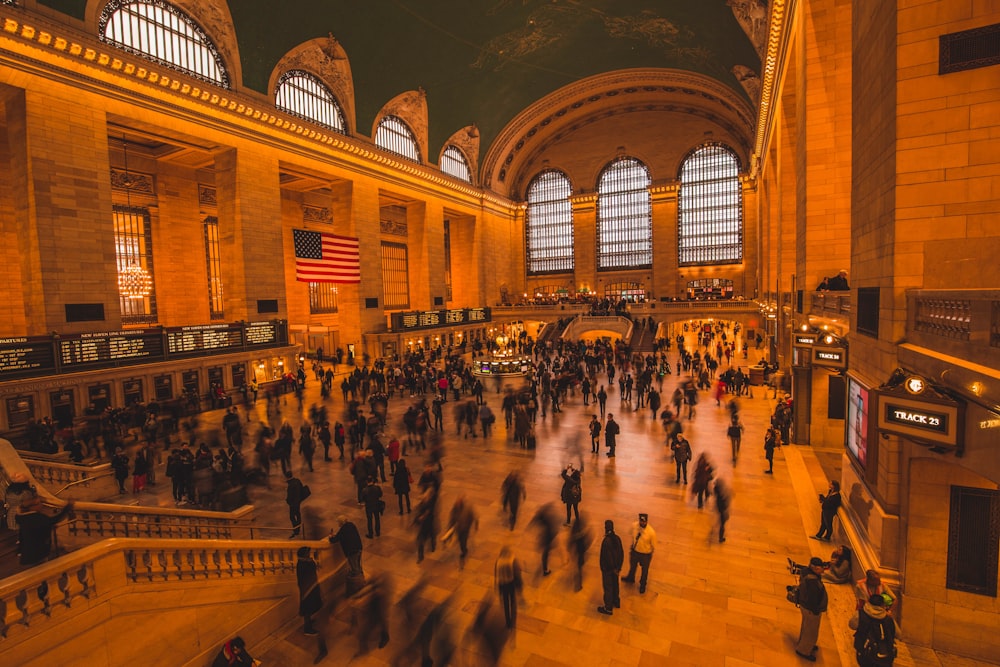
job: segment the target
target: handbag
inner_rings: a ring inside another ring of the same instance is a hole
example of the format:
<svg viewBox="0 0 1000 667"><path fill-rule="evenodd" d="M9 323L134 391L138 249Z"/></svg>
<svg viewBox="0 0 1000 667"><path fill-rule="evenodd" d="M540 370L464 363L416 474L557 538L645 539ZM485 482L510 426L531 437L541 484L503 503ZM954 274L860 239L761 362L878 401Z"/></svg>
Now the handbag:
<svg viewBox="0 0 1000 667"><path fill-rule="evenodd" d="M384 514L384 513L386 509L386 503L384 500L380 499L378 502L378 512L380 515Z"/></svg>
<svg viewBox="0 0 1000 667"><path fill-rule="evenodd" d="M799 585L787 585L786 588L786 599L797 606L799 606Z"/></svg>
<svg viewBox="0 0 1000 667"><path fill-rule="evenodd" d="M311 490L308 485L302 485L301 500L303 501L311 496Z"/></svg>

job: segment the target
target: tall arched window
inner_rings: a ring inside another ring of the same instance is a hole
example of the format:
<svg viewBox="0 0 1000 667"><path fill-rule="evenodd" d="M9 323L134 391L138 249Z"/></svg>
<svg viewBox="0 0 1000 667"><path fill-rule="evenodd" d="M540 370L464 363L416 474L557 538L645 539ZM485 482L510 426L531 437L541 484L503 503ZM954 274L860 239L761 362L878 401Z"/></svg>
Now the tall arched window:
<svg viewBox="0 0 1000 667"><path fill-rule="evenodd" d="M187 15L171 5L160 0L110 0L103 10L99 22L99 38L103 41L145 58L205 81L229 88L229 81L220 54L205 32Z"/></svg>
<svg viewBox="0 0 1000 667"><path fill-rule="evenodd" d="M599 178L597 213L597 266L599 271L641 268L649 268L652 264L652 231L650 194L648 189L651 181L648 169L644 164L633 158L622 157L616 160L606 167Z"/></svg>
<svg viewBox="0 0 1000 667"><path fill-rule="evenodd" d="M407 125L400 118L393 116L384 116L377 127L375 138L375 144L380 147L391 152L419 163L420 157L415 136Z"/></svg>
<svg viewBox="0 0 1000 667"><path fill-rule="evenodd" d="M442 154L440 162L440 167L443 172L464 181L471 183L471 171L465 156L459 148L449 145Z"/></svg>
<svg viewBox="0 0 1000 667"><path fill-rule="evenodd" d="M569 197L573 189L567 175L555 170L549 170L541 173L532 180L527 190L526 233L526 251L527 271L528 275L574 271L574 242L572 208Z"/></svg>
<svg viewBox="0 0 1000 667"><path fill-rule="evenodd" d="M323 82L315 76L302 70L291 70L284 73L279 79L275 94L276 106L287 112L314 122L341 133L345 133L345 124L343 114L333 94Z"/></svg>
<svg viewBox="0 0 1000 667"><path fill-rule="evenodd" d="M709 144L692 151L681 165L678 204L678 251L680 265L737 263L742 260L743 226L743 208L738 159L731 149L723 145Z"/></svg>

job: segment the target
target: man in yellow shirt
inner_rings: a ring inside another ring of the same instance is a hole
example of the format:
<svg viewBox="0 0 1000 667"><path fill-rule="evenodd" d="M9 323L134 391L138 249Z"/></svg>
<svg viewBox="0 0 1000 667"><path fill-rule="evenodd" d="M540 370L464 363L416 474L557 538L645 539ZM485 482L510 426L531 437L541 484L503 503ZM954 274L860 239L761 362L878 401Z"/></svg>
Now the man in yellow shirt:
<svg viewBox="0 0 1000 667"><path fill-rule="evenodd" d="M639 594L645 593L651 561L656 545L656 533L648 524L648 514L640 512L638 522L634 523L632 529L632 537L630 555L630 568L628 574L621 579L628 583L634 583L636 570L639 565L642 569L639 585Z"/></svg>

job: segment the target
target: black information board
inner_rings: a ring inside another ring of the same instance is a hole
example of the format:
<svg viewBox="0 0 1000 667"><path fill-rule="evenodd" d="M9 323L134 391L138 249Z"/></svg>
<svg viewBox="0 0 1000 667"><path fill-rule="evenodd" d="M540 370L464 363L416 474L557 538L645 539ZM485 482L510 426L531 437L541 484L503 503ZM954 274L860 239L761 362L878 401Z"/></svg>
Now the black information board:
<svg viewBox="0 0 1000 667"><path fill-rule="evenodd" d="M0 338L0 379L4 379L25 376L49 374L55 372L55 359L52 337L13 337L11 338Z"/></svg>
<svg viewBox="0 0 1000 667"><path fill-rule="evenodd" d="M167 353L170 357L178 357L225 353L241 349L243 341L242 329L239 324L215 324L173 328L166 329Z"/></svg>
<svg viewBox="0 0 1000 667"><path fill-rule="evenodd" d="M168 328L153 328L77 334L62 336L12 337L0 338L0 381L93 369L157 362L171 359L229 353L247 349L279 347L288 344L287 322L282 319L247 323L214 324Z"/></svg>
<svg viewBox="0 0 1000 667"><path fill-rule="evenodd" d="M122 331L89 333L60 338L58 342L59 363L63 369L68 371L83 368L113 366L164 360L164 353L162 332L158 329L142 329Z"/></svg>
<svg viewBox="0 0 1000 667"><path fill-rule="evenodd" d="M450 325L465 324L491 321L490 308L474 308L472 309L460 309L421 311L394 313L390 314L390 322L392 329L396 331L431 328Z"/></svg>

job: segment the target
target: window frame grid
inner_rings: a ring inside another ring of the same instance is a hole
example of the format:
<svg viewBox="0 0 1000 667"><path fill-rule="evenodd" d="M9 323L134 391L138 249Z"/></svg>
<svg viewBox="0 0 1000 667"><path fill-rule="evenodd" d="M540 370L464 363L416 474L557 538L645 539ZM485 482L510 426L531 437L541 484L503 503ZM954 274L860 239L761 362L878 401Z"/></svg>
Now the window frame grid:
<svg viewBox="0 0 1000 667"><path fill-rule="evenodd" d="M103 42L197 79L230 89L229 76L218 48L194 20L179 9L161 0L110 0L102 11L98 25L98 38Z"/></svg>
<svg viewBox="0 0 1000 667"><path fill-rule="evenodd" d="M470 184L472 183L472 178L471 169L464 153L457 147L453 145L448 145L442 153L439 166L442 172Z"/></svg>
<svg viewBox="0 0 1000 667"><path fill-rule="evenodd" d="M995 598L998 590L997 566L1000 555L998 540L1000 533L1000 491L994 489L951 485L950 496L948 539L946 559L946 589L958 591ZM980 517L985 525L969 526L970 521L963 522L962 501L971 502L978 499L986 505ZM982 562L981 572L970 572L970 555L967 551L976 553Z"/></svg>
<svg viewBox="0 0 1000 667"><path fill-rule="evenodd" d="M743 262L744 226L744 209L738 157L728 146L717 142L702 145L690 152L682 162L679 174L677 238L679 266L693 266L737 264Z"/></svg>
<svg viewBox="0 0 1000 667"><path fill-rule="evenodd" d="M388 310L403 309L409 308L408 255L408 248L406 244L387 241L381 241L381 270L383 282L383 307Z"/></svg>
<svg viewBox="0 0 1000 667"><path fill-rule="evenodd" d="M208 216L203 220L204 228L206 261L209 314L211 320L224 320L224 296L221 265L221 244L219 234L218 218L214 216Z"/></svg>
<svg viewBox="0 0 1000 667"><path fill-rule="evenodd" d="M339 313L339 291L337 285L329 282L308 282L309 305L311 314L316 314Z"/></svg>
<svg viewBox="0 0 1000 667"><path fill-rule="evenodd" d="M575 237L572 205L570 201L573 186L565 173L554 169L543 171L534 177L528 187L526 195L527 205L525 213L525 255L527 275L542 275L573 272L575 268Z"/></svg>
<svg viewBox="0 0 1000 667"><path fill-rule="evenodd" d="M398 156L421 163L419 148L415 135L408 125L399 117L391 115L386 115L380 121L375 134L375 145Z"/></svg>
<svg viewBox="0 0 1000 667"><path fill-rule="evenodd" d="M122 325L133 325L155 323L157 319L151 233L151 218L148 208L114 204L112 219L116 257L116 274L120 274L125 267L134 262L149 273L151 284L150 295L141 299L126 298L119 293Z"/></svg>
<svg viewBox="0 0 1000 667"><path fill-rule="evenodd" d="M597 247L597 272L652 268L652 210L649 190L651 179L648 167L638 159L630 157L620 157L605 167L598 180L596 239Z"/></svg>
<svg viewBox="0 0 1000 667"><path fill-rule="evenodd" d="M275 103L276 107L290 114L317 124L341 134L346 134L346 124L343 112L333 93L320 78L306 71L296 69L287 71L281 75L275 89Z"/></svg>

